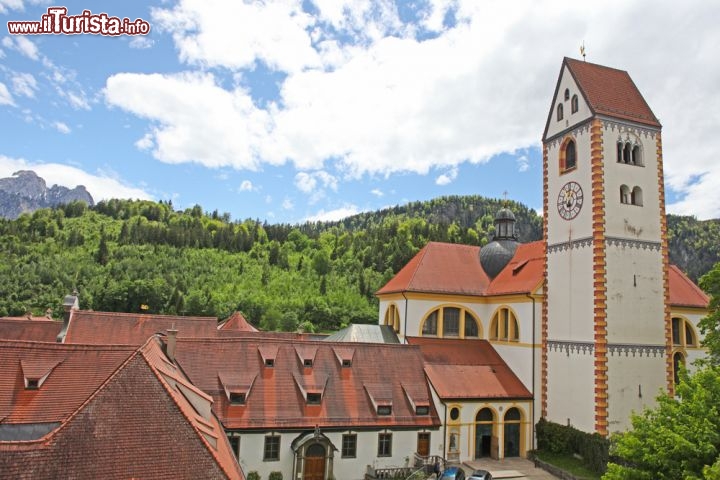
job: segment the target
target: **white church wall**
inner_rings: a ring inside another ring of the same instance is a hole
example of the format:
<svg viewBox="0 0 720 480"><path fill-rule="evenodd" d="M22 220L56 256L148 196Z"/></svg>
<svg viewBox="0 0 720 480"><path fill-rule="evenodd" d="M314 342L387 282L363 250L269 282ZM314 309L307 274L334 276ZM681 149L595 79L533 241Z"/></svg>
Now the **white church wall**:
<svg viewBox="0 0 720 480"><path fill-rule="evenodd" d="M590 432L594 431L594 377L592 373L594 369L594 355L591 351L581 352L575 350L569 354L563 349L548 349L548 395L553 400L548 403L548 420L564 425L569 423L576 428Z"/></svg>
<svg viewBox="0 0 720 480"><path fill-rule="evenodd" d="M548 302L548 339L566 341L572 340L583 341L594 341L594 306L593 285L592 250L591 246L587 245L563 252L555 252L548 255L548 278L553 281L547 288Z"/></svg>

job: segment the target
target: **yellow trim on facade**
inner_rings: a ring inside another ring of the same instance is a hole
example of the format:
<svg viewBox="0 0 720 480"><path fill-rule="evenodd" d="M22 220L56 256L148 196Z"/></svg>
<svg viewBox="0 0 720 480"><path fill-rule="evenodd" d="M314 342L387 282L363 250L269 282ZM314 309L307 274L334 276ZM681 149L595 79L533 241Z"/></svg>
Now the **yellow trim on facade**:
<svg viewBox="0 0 720 480"><path fill-rule="evenodd" d="M451 303L493 304L498 303L532 303L531 298L524 294L481 296L463 295L439 293L411 292L405 292L405 297L399 294L386 294L377 296L380 301L386 301L402 299L413 300L428 300ZM535 294L537 298L541 298L542 294Z"/></svg>

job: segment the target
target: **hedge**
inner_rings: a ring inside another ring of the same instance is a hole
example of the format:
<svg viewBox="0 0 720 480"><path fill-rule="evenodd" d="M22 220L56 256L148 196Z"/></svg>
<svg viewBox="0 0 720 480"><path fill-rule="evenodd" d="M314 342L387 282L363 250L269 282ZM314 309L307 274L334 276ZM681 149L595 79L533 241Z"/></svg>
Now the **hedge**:
<svg viewBox="0 0 720 480"><path fill-rule="evenodd" d="M590 434L579 430L573 427L550 422L541 417L536 426L537 445L539 450L562 454L578 455L586 466L593 471L600 474L604 473L607 467L610 443L608 439L596 433Z"/></svg>

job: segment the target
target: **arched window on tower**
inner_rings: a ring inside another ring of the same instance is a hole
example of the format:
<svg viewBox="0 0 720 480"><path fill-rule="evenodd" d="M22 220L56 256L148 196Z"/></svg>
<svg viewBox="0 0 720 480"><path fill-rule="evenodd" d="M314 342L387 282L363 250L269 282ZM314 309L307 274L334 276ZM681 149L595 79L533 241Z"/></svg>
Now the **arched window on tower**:
<svg viewBox="0 0 720 480"><path fill-rule="evenodd" d="M622 164L623 160L623 151L624 145L622 141L618 141L617 144L617 162Z"/></svg>
<svg viewBox="0 0 720 480"><path fill-rule="evenodd" d="M569 89L565 89L564 94L564 100L566 101L570 99L570 94Z"/></svg>
<svg viewBox="0 0 720 480"><path fill-rule="evenodd" d="M576 167L576 146L574 141L570 140L565 147L565 155L564 170L568 170L572 169Z"/></svg>
<svg viewBox="0 0 720 480"><path fill-rule="evenodd" d="M558 104L557 109L557 121L561 121L563 118L563 104Z"/></svg>
<svg viewBox="0 0 720 480"><path fill-rule="evenodd" d="M628 143L625 143L623 151L623 163L627 164L631 163L631 145L628 141Z"/></svg>
<svg viewBox="0 0 720 480"><path fill-rule="evenodd" d="M631 194L631 204L638 206L642 206L643 204L642 190L639 186L635 186L632 191Z"/></svg>
<svg viewBox="0 0 720 480"><path fill-rule="evenodd" d="M638 166L642 166L643 165L640 145L635 145L633 146L631 154L631 163L634 165Z"/></svg>
<svg viewBox="0 0 720 480"><path fill-rule="evenodd" d="M573 95L572 97L571 104L571 113L575 113L578 111L579 107L578 97L577 95Z"/></svg>
<svg viewBox="0 0 720 480"><path fill-rule="evenodd" d="M628 186L626 185L621 185L620 190L620 202L623 204L630 204L630 191Z"/></svg>

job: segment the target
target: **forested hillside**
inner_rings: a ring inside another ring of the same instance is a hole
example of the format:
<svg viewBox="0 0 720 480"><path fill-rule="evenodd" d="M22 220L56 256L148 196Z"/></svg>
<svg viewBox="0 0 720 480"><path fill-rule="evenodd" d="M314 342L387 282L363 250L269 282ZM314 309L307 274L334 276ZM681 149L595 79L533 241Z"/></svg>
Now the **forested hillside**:
<svg viewBox="0 0 720 480"><path fill-rule="evenodd" d="M40 315L50 306L58 317L61 298L75 288L80 292L81 308L108 311L156 313L226 317L235 310L243 311L251 322L265 329L294 330L301 322L321 330L333 330L349 323L377 322L376 291L429 241L439 241L483 245L492 239L494 214L505 202L476 196L442 198L354 216L339 222L292 225L272 225L253 220L231 222L228 214L204 213L200 206L177 212L170 203L143 201L111 200L89 207L79 201L56 209L42 209L14 220L0 220L0 316L24 314L28 309ZM691 262L694 276L705 273L717 259L717 222L706 223L674 216L670 222L672 259L686 270ZM516 215L520 241L541 239L541 218L532 210L513 202L506 202ZM687 237L693 240L692 246L686 246Z"/></svg>

